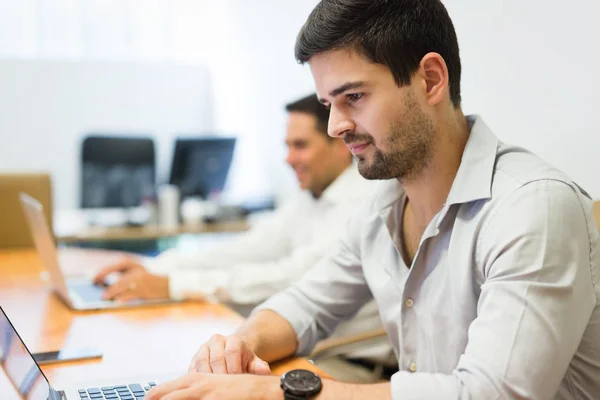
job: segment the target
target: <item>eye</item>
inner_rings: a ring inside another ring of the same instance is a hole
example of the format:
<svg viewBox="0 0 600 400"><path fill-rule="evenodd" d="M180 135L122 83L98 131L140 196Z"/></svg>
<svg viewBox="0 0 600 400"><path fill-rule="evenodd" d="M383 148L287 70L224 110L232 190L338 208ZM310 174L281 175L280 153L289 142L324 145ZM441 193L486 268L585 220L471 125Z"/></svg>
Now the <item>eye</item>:
<svg viewBox="0 0 600 400"><path fill-rule="evenodd" d="M348 100L351 103L359 101L363 96L363 93L350 93L352 94L347 94L346 97Z"/></svg>

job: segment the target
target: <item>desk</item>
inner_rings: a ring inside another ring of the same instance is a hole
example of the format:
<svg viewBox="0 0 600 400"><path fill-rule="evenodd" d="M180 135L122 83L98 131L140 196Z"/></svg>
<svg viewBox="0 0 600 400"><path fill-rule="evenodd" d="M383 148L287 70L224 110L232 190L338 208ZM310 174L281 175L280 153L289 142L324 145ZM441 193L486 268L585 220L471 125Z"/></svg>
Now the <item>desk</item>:
<svg viewBox="0 0 600 400"><path fill-rule="evenodd" d="M159 374L184 371L198 347L215 333L232 334L244 319L223 305L193 302L155 307L97 312L72 312L52 293L48 285L39 278L43 269L36 253L31 250L18 251L0 251L0 303L31 351L36 352L53 350L63 347L98 347L105 354L101 361L88 361L43 367L44 371L53 385L63 388L69 384L94 379L104 380L116 377L115 383L120 383L119 377ZM61 249L61 264L67 274L84 268L95 269L123 255L113 252L73 249ZM306 368L327 376L306 360L297 358L272 366L273 372L278 375L293 368ZM0 398L4 400L18 399L0 370Z"/></svg>
<svg viewBox="0 0 600 400"><path fill-rule="evenodd" d="M135 227L126 226L120 227L111 227L89 226L74 232L56 234L56 239L60 242L67 244L77 242L102 241L143 240L150 240L163 238L174 237L184 234L219 233L222 232L241 232L246 230L250 227L245 220L234 220L215 223L192 225L181 225L172 229L168 229L155 225Z"/></svg>

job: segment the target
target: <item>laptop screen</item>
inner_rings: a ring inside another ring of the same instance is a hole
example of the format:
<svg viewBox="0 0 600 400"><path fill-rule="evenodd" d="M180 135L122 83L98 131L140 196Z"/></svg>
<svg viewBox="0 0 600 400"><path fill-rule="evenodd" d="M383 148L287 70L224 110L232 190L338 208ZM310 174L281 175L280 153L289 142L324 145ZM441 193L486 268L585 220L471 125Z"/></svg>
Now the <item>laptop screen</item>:
<svg viewBox="0 0 600 400"><path fill-rule="evenodd" d="M23 342L1 307L0 308L0 367L4 372L22 398L28 400L46 400L51 398L50 394L51 392L49 383Z"/></svg>

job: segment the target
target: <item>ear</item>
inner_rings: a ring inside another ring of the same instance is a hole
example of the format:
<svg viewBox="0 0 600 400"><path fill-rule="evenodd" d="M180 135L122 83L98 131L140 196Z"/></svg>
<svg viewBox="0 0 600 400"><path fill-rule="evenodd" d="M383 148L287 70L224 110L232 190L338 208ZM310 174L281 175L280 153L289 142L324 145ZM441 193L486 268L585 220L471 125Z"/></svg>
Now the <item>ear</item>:
<svg viewBox="0 0 600 400"><path fill-rule="evenodd" d="M425 55L421 61L418 73L422 79L426 91L427 101L429 105L435 105L441 102L448 91L448 87L449 83L447 66L443 58L437 53L432 52Z"/></svg>

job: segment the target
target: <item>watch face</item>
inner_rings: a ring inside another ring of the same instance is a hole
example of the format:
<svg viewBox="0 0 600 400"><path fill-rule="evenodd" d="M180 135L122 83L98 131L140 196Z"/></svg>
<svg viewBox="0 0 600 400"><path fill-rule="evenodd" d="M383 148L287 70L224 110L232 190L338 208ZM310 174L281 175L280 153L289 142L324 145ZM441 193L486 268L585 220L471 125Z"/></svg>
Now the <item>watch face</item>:
<svg viewBox="0 0 600 400"><path fill-rule="evenodd" d="M282 383L283 387L291 392L291 393L300 395L318 393L321 388L321 380L317 375L310 371L306 370L293 370L286 373L282 378Z"/></svg>

